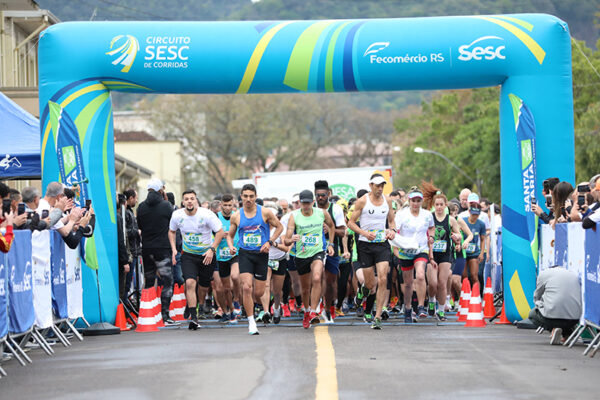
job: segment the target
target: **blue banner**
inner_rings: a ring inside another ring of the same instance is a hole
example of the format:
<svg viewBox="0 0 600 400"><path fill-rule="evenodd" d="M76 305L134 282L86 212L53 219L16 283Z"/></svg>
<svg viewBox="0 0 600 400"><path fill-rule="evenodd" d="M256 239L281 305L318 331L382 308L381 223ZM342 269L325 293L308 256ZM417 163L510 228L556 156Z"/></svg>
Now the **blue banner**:
<svg viewBox="0 0 600 400"><path fill-rule="evenodd" d="M9 332L15 334L25 332L31 328L35 320L35 315L33 303L31 253L32 255L31 235L31 231L15 231L15 236L11 249L6 255L6 266L8 269L8 292Z"/></svg>
<svg viewBox="0 0 600 400"><path fill-rule="evenodd" d="M53 231L50 238L51 250L52 301L52 305L55 316L61 319L68 318L67 288L66 283L65 246L61 236L57 231Z"/></svg>
<svg viewBox="0 0 600 400"><path fill-rule="evenodd" d="M8 324L7 301L7 278L6 255L0 251L0 340L7 335L8 331Z"/></svg>
<svg viewBox="0 0 600 400"><path fill-rule="evenodd" d="M598 225L595 230L589 229L586 230L585 247L585 278L584 303L585 303L584 314L585 319L594 323L600 326L600 225Z"/></svg>

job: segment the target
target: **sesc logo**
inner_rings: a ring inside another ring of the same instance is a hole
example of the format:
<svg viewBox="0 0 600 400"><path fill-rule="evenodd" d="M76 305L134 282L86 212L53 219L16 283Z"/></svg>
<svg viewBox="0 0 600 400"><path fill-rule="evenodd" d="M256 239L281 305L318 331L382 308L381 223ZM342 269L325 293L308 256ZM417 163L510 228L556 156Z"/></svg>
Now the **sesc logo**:
<svg viewBox="0 0 600 400"><path fill-rule="evenodd" d="M113 38L110 43L110 50L104 54L111 56L117 54L121 54L111 63L114 65L123 64L122 72L128 73L134 61L139 50L139 43L137 39L130 35L118 35Z"/></svg>
<svg viewBox="0 0 600 400"><path fill-rule="evenodd" d="M483 59L488 60L501 59L503 60L507 57L501 52L505 50L505 45L499 45L495 46L492 44L486 46L482 44L475 46L478 43L486 41L501 41L505 40L496 36L485 36L479 38L467 45L463 45L458 48L460 54L458 59L462 61L479 60Z"/></svg>
<svg viewBox="0 0 600 400"><path fill-rule="evenodd" d="M378 52L388 47L390 43L388 42L375 42L370 45L366 50L363 56L364 57L368 55L369 54L373 54Z"/></svg>

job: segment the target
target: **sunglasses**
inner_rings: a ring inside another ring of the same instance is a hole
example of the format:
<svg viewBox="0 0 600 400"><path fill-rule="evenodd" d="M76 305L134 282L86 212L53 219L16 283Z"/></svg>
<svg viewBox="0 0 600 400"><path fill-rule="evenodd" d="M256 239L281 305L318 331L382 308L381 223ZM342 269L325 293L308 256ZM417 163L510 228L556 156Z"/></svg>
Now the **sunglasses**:
<svg viewBox="0 0 600 400"><path fill-rule="evenodd" d="M470 208L474 208L481 209L481 206L478 204L474 203L470 203Z"/></svg>
<svg viewBox="0 0 600 400"><path fill-rule="evenodd" d="M315 195L317 196L315 197L326 197L329 195L325 193L320 193Z"/></svg>

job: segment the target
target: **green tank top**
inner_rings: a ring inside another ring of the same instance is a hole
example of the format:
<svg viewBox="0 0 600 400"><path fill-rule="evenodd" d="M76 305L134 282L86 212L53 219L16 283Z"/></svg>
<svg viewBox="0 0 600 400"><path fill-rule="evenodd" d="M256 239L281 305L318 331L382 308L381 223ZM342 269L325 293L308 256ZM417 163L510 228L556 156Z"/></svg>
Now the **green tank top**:
<svg viewBox="0 0 600 400"><path fill-rule="evenodd" d="M309 258L322 251L323 251L323 226L325 219L324 214L322 210L313 208L312 215L307 217L303 215L300 209L294 211L293 218L294 216L295 229L296 233L301 236L300 240L296 243L296 258Z"/></svg>

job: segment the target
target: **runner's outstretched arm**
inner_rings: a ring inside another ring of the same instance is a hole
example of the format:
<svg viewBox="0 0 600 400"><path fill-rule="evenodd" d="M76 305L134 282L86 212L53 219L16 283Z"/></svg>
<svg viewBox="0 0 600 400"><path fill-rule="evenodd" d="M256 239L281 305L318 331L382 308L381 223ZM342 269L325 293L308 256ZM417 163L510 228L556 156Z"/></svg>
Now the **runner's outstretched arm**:
<svg viewBox="0 0 600 400"><path fill-rule="evenodd" d="M230 227L228 233L226 237L227 242L230 252L231 256L236 254L236 249L233 242L236 232L238 228L239 220L239 214L240 213L236 212L231 216L230 221Z"/></svg>
<svg viewBox="0 0 600 400"><path fill-rule="evenodd" d="M327 251L329 256L333 256L334 254L333 242L336 236L335 227L334 223L329 213L325 212L324 214L323 212L325 219L325 224L327 225L328 229L328 242Z"/></svg>

